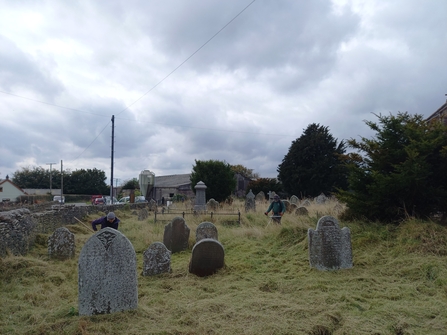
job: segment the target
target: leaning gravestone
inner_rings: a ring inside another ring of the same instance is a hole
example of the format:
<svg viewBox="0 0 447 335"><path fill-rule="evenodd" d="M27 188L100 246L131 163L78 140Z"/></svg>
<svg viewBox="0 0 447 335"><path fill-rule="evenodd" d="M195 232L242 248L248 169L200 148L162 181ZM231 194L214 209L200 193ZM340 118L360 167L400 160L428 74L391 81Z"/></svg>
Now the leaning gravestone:
<svg viewBox="0 0 447 335"><path fill-rule="evenodd" d="M48 253L50 257L62 260L73 258L75 254L75 238L74 234L70 232L67 228L61 227L56 230L48 239Z"/></svg>
<svg viewBox="0 0 447 335"><path fill-rule="evenodd" d="M143 254L143 269L142 276L150 276L159 274L163 273L167 273L171 272L171 253L162 242L153 242Z"/></svg>
<svg viewBox="0 0 447 335"><path fill-rule="evenodd" d="M79 310L79 315L85 315L108 314L137 308L138 303L136 253L130 241L120 232L112 228L107 227L102 229L88 239L82 249L79 257L78 268Z"/></svg>
<svg viewBox="0 0 447 335"><path fill-rule="evenodd" d="M190 230L185 221L182 217L175 217L170 223L165 226L163 241L163 244L173 253L179 252L188 249L188 243L190 232Z"/></svg>
<svg viewBox="0 0 447 335"><path fill-rule="evenodd" d="M306 216L308 215L308 211L306 207L302 206L301 206L297 208L296 207L295 214L295 215L302 216Z"/></svg>
<svg viewBox="0 0 447 335"><path fill-rule="evenodd" d="M308 240L309 258L310 266L320 270L332 270L352 268L352 251L350 231L347 226L340 230L338 222L333 216L325 216L320 218L317 224L316 230L309 228L308 231Z"/></svg>
<svg viewBox="0 0 447 335"><path fill-rule="evenodd" d="M203 222L201 223L200 223L196 230L196 243L203 239L207 238L211 238L217 240L218 240L218 233L217 229L213 223L209 222Z"/></svg>
<svg viewBox="0 0 447 335"><path fill-rule="evenodd" d="M201 277L211 275L215 273L224 266L224 249L221 243L216 240L212 239L203 239L194 245L192 250L192 254L189 266L189 272Z"/></svg>
<svg viewBox="0 0 447 335"><path fill-rule="evenodd" d="M245 211L247 212L252 211L256 211L255 195L253 193L251 189L250 189L249 193L246 195L245 206Z"/></svg>

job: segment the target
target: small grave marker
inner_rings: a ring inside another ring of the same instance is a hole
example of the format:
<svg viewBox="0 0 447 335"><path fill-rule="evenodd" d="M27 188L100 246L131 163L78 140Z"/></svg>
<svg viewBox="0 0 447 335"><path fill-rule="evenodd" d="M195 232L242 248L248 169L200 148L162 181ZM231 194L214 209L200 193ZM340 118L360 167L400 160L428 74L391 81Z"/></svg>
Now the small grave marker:
<svg viewBox="0 0 447 335"><path fill-rule="evenodd" d="M308 231L308 240L309 258L310 266L320 270L333 270L351 268L352 266L352 251L350 231L347 226L340 230L338 222L333 216L325 216L320 218L317 224L316 230L309 228Z"/></svg>
<svg viewBox="0 0 447 335"><path fill-rule="evenodd" d="M74 234L70 232L67 228L63 227L59 227L61 228L56 229L52 235L48 239L48 253L50 257L62 260L73 258L75 254L75 238Z"/></svg>
<svg viewBox="0 0 447 335"><path fill-rule="evenodd" d="M211 238L217 240L218 240L218 232L216 227L213 223L209 222L203 222L201 223L200 223L196 230L196 243L203 239L207 238Z"/></svg>
<svg viewBox="0 0 447 335"><path fill-rule="evenodd" d="M182 217L175 217L170 223L165 226L163 241L163 244L173 253L179 252L187 249L189 244L188 243L190 232L190 230L185 221Z"/></svg>
<svg viewBox="0 0 447 335"><path fill-rule="evenodd" d="M154 242L144 251L143 256L144 259L143 264L143 269L142 276L150 276L159 274L163 273L167 273L171 272L171 251L169 251L163 243L159 242Z"/></svg>
<svg viewBox="0 0 447 335"><path fill-rule="evenodd" d="M193 247L192 252L191 260L189 266L189 272L201 277L211 275L215 273L224 266L224 249L221 243L216 240L212 239L202 239Z"/></svg>

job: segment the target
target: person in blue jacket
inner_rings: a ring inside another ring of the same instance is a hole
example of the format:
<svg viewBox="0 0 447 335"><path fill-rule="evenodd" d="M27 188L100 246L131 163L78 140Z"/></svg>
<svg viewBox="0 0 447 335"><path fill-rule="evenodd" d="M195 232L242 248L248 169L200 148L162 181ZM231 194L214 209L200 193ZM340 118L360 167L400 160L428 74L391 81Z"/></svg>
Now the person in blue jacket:
<svg viewBox="0 0 447 335"><path fill-rule="evenodd" d="M267 210L264 214L267 216L270 211L274 212L272 218L275 223L279 224L281 223L281 219L284 214L286 210L285 204L281 201L278 195L274 195L273 201L269 206Z"/></svg>
<svg viewBox="0 0 447 335"><path fill-rule="evenodd" d="M94 231L97 231L97 225L101 224L101 229L108 227L118 230L118 226L120 221L115 215L114 212L110 212L105 216L97 219L93 221L92 222L92 227Z"/></svg>

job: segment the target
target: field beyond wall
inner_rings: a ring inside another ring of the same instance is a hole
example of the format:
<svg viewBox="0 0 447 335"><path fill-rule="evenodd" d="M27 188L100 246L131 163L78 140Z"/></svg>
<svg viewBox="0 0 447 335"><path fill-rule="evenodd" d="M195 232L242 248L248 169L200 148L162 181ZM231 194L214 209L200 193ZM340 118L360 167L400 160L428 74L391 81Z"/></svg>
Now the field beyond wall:
<svg viewBox="0 0 447 335"><path fill-rule="evenodd" d="M324 215L337 216L334 210L335 203L309 206L309 216L285 215L281 226L269 224L263 213L267 207L258 205L257 212L244 214L242 201L222 210L229 212L240 209L242 213L242 225L228 225L218 216L212 217L225 250L225 267L213 276L201 278L188 273L188 265L195 239L195 229L202 221L209 221L209 217L186 217L186 222L191 230L189 250L171 255L172 273L149 277L142 276L143 253L152 242L163 241L164 222L153 223L153 213L146 221L138 221L138 216L125 209L115 212L121 220L120 230L132 243L137 254L138 274L138 309L131 311L88 317L78 315L78 291L77 262L81 248L93 233L81 224L66 226L76 236L76 257L68 262L48 259L46 242L49 234L37 235L36 245L26 257L8 256L0 260L0 334L269 334L311 334L315 335L358 334L416 334L445 335L447 331L447 228L433 223L410 219L398 225L389 226L360 222L339 222L341 227L349 227L351 231L354 267L347 270L324 272L309 268L307 230L316 227L317 220ZM84 219L85 224L97 217L92 216Z"/></svg>

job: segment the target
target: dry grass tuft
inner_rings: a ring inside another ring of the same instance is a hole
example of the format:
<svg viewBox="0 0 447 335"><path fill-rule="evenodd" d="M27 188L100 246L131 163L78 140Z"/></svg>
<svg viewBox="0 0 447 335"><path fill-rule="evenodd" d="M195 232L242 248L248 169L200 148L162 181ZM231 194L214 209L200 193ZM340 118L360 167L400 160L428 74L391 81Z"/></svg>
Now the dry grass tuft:
<svg viewBox="0 0 447 335"><path fill-rule="evenodd" d="M340 222L341 227L347 226L351 229L354 263L352 270L322 272L308 267L307 230L315 227L320 216L335 215L335 202L323 205L310 205L308 216L285 215L280 225L269 224L263 213L268 205L258 207L256 212L242 213L242 225L227 225L227 218L213 217L213 221L218 229L219 239L225 248L225 267L213 276L200 278L188 273L188 266L197 225L211 217L188 217L186 221L191 230L189 250L171 255L172 273L151 277L141 277L144 250L153 242L163 240L165 222L153 223L153 216L141 222L131 211L116 211L122 222L120 229L131 241L137 253L139 302L137 310L85 318L78 315L77 294L77 258L82 247L92 233L79 224L67 227L76 235L76 259L65 261L48 259L45 243L40 243L25 257L8 256L0 260L1 303L0 312L0 334L284 334L434 334L444 334L447 321L447 277L446 248L447 228L428 222L409 220L397 227L361 222ZM240 201L222 211L236 211L244 205ZM40 240L44 242L49 235L42 235Z"/></svg>

